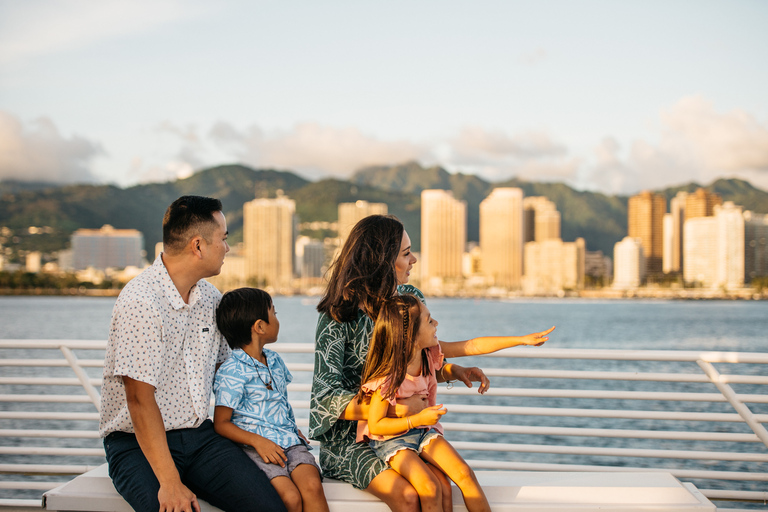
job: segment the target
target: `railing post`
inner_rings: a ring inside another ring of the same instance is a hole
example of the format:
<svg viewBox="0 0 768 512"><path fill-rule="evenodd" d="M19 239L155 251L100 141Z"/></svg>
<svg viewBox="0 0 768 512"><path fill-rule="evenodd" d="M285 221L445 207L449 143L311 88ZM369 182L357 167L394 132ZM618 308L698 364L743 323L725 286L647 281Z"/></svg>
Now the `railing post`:
<svg viewBox="0 0 768 512"><path fill-rule="evenodd" d="M64 355L68 363L77 376L86 392L89 396L96 409L100 412L100 393L91 385L89 377L84 370L79 364L76 356L68 347L61 345L60 349Z"/></svg>
<svg viewBox="0 0 768 512"><path fill-rule="evenodd" d="M701 360L697 360L697 363L702 369L710 380L718 389L763 443L768 449L768 432L756 418L749 408L742 402L741 402L731 386L722 381L720 374L711 363Z"/></svg>

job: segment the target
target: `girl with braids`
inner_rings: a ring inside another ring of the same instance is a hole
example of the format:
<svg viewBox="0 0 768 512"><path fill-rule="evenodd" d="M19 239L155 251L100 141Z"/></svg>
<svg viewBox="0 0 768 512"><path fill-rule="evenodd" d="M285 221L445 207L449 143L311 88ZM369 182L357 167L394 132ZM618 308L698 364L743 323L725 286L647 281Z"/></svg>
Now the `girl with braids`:
<svg viewBox="0 0 768 512"><path fill-rule="evenodd" d="M367 441L376 454L414 487L419 496L422 512L442 511L441 484L425 463L427 461L445 473L461 489L468 512L490 512L490 507L473 471L453 447L444 439L442 426L437 422L447 411L442 405L436 405L437 372L443 365L443 356L436 333L438 323L423 304L414 295L402 295L384 303L377 317L362 377L363 384L357 399L368 398L370 402L368 421L358 421L357 442ZM395 405L397 398L407 398L415 394L428 395L428 406L419 412L396 418L387 418L389 405Z"/></svg>
<svg viewBox="0 0 768 512"><path fill-rule="evenodd" d="M310 406L309 437L321 442L319 457L324 476L347 482L378 497L396 512L417 512L421 509L418 493L408 481L382 461L366 443L356 443L357 421L368 419L369 403L354 399L360 389L362 373L376 317L383 303L398 295L413 294L422 302L424 297L419 290L408 284L410 271L416 259L411 252L411 242L400 221L392 216L373 215L363 219L354 226L331 269L328 287L317 308L320 314L316 330L315 363ZM521 336L487 337L455 342L438 342L446 358L485 354L522 344L535 345L545 342L549 331ZM490 382L479 368L465 368L455 364L445 364L437 372L438 381L459 380L472 388L472 381L480 382L479 391L484 393ZM417 395L400 401L388 413L394 417L415 414L425 407L426 396ZM451 510L450 484L442 472L430 465L430 469L442 485L443 510Z"/></svg>

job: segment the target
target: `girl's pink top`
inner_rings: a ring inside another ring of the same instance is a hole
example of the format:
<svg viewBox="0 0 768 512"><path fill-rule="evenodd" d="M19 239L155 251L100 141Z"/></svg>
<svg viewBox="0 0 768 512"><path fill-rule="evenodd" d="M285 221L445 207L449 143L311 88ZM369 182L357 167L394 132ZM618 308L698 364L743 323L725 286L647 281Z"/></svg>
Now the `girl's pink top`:
<svg viewBox="0 0 768 512"><path fill-rule="evenodd" d="M424 349L427 353L428 371L426 376L421 375L413 376L406 374L405 379L397 391L395 397L388 399L390 405L395 405L398 398L407 398L417 394L423 394L428 396L428 405L436 405L437 382L435 374L443 365L444 356L439 345L435 346ZM362 420L358 422L356 442L366 442L371 439L378 440L386 440L398 436L394 435L385 436L371 435L368 428L368 422ZM361 389L368 393L372 393L378 389L384 394L389 389L389 377L383 377L368 382L362 385ZM444 429L439 422L432 426L419 426L423 429L434 428L442 434Z"/></svg>

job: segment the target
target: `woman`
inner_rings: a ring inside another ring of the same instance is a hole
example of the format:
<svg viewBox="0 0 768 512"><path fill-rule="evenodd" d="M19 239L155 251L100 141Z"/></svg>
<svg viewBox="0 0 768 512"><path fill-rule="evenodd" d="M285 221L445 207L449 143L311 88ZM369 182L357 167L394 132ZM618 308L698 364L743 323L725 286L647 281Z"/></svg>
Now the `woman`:
<svg viewBox="0 0 768 512"><path fill-rule="evenodd" d="M378 458L366 443L355 443L357 420L367 419L368 405L355 399L361 383L361 376L375 319L383 301L398 293L410 293L424 299L420 291L408 283L411 269L416 260L412 253L410 240L401 222L393 216L374 215L365 218L355 225L332 267L330 280L325 294L318 305L319 317L316 333L315 365L311 401L309 437L321 441L320 462L325 476L341 480L374 494L395 511L419 511L419 496L408 482ZM487 337L458 342L439 342L446 358L482 354L521 344L539 345L545 341L550 330L521 337ZM438 381L461 380L470 388L472 380L480 382L479 392L484 393L490 383L481 370L447 363L438 371ZM450 486L444 475L434 468L446 488L444 507L450 510ZM398 416L419 411L424 405L412 400Z"/></svg>

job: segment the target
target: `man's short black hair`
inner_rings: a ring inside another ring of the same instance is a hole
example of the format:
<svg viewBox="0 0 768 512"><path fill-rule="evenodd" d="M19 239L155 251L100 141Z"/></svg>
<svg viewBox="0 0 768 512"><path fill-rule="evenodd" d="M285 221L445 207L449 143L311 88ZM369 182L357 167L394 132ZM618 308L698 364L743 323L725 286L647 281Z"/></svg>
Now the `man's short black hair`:
<svg viewBox="0 0 768 512"><path fill-rule="evenodd" d="M226 292L223 296L216 312L216 321L219 329L232 349L241 348L251 343L251 328L259 319L269 323L269 310L272 306L272 298L268 293L261 289L245 287Z"/></svg>
<svg viewBox="0 0 768 512"><path fill-rule="evenodd" d="M166 210L163 220L163 240L164 250L170 253L179 253L193 236L201 235L210 244L213 227L217 223L213 215L216 211L222 211L222 202L218 199L192 195L179 197Z"/></svg>

